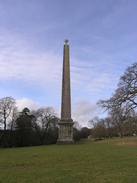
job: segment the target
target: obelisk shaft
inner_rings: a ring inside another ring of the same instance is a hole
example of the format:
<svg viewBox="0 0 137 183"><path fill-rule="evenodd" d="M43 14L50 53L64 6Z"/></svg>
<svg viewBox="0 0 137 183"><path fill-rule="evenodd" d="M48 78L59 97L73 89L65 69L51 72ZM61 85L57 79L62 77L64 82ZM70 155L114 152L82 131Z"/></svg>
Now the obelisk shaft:
<svg viewBox="0 0 137 183"><path fill-rule="evenodd" d="M69 53L69 45L67 45L67 42L64 46L63 55L63 68L62 83L62 97L61 112L61 120L67 120L71 119L71 101L70 86L70 68Z"/></svg>
<svg viewBox="0 0 137 183"><path fill-rule="evenodd" d="M65 43L63 51L63 66L62 83L62 93L61 110L61 119L58 123L59 127L57 144L72 144L74 143L73 136L73 124L74 124L72 119L71 118L71 101L70 84L70 69L69 52L69 45L67 45L68 40L65 40Z"/></svg>

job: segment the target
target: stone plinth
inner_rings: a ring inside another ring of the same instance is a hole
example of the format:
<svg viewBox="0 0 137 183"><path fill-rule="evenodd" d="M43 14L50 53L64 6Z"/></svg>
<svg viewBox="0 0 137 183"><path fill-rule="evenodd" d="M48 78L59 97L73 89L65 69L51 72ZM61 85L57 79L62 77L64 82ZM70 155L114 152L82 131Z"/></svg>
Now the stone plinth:
<svg viewBox="0 0 137 183"><path fill-rule="evenodd" d="M66 122L64 122L68 120L63 121L62 119L58 124L59 126L59 135L58 133L59 137L57 143L57 144L61 144L59 145L64 144L72 144L74 143L73 136L73 123L74 125L73 120Z"/></svg>

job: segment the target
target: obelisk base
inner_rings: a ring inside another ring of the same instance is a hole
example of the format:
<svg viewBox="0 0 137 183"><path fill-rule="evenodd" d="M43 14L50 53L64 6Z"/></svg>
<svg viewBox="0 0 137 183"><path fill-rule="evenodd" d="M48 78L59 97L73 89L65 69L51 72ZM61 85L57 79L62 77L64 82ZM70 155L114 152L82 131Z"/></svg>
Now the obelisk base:
<svg viewBox="0 0 137 183"><path fill-rule="evenodd" d="M71 119L71 122L66 122L62 120L60 120L62 121L58 123L59 127L59 134L58 132L59 137L57 141L58 146L59 145L68 144L74 144L75 142L73 139L73 125L74 124Z"/></svg>

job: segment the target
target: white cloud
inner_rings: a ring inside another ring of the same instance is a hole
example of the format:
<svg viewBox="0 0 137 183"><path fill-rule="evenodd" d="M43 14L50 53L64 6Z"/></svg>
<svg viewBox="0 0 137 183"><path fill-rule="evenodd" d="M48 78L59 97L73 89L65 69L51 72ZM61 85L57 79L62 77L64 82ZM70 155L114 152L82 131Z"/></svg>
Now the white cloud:
<svg viewBox="0 0 137 183"><path fill-rule="evenodd" d="M98 107L96 104L92 104L91 102L82 100L83 101L78 101L73 104L73 112L72 116L73 120L78 122L83 126L87 126L89 120L95 116L97 115L97 111Z"/></svg>
<svg viewBox="0 0 137 183"><path fill-rule="evenodd" d="M37 102L35 102L27 98L23 98L19 100L16 100L16 104L18 108L19 111L21 111L25 108L28 108L30 110L38 110L36 109L40 108L40 104Z"/></svg>
<svg viewBox="0 0 137 183"><path fill-rule="evenodd" d="M27 107L30 111L33 110L37 110L42 107L53 107L53 108L56 116L60 118L61 110L61 108L56 106L41 106L39 102L36 102L30 99L26 98L21 98L23 99L16 100L16 105L18 108L19 112L23 110L23 109Z"/></svg>

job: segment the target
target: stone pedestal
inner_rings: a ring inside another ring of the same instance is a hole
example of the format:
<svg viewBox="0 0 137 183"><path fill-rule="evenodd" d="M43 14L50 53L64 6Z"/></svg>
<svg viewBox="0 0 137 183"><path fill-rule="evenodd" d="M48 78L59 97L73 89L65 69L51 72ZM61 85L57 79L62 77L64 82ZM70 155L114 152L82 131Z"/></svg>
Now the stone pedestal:
<svg viewBox="0 0 137 183"><path fill-rule="evenodd" d="M57 142L57 144L61 145L62 144L72 144L74 143L73 136L73 124L74 124L72 120L67 122L65 122L61 120L58 124L59 126L59 134L58 134L59 136Z"/></svg>

